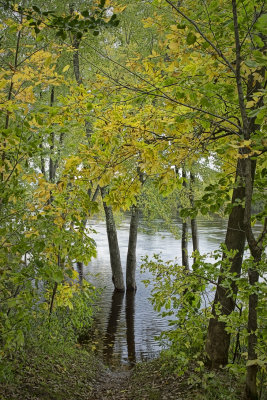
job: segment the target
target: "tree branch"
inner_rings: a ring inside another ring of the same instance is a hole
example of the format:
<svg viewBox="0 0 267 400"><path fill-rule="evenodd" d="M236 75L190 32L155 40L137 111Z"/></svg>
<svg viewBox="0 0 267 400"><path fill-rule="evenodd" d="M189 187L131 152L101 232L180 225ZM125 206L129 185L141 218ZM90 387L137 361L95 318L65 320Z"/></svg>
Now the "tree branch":
<svg viewBox="0 0 267 400"><path fill-rule="evenodd" d="M217 47L216 47L214 43L210 41L207 37L201 30L196 22L190 18L185 14L181 11L179 7L174 5L171 0L165 0L173 9L177 11L178 15L179 14L191 24L195 27L196 30L206 42L210 44L210 45L215 51L224 61L233 73L235 76L235 71L232 65L228 59L224 56L221 50Z"/></svg>

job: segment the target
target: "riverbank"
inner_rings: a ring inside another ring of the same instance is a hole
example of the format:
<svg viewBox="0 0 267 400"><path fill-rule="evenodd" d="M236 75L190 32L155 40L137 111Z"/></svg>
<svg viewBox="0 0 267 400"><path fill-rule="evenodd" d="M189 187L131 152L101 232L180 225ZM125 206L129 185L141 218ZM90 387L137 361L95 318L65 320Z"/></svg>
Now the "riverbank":
<svg viewBox="0 0 267 400"><path fill-rule="evenodd" d="M7 400L133 400L189 400L193 399L200 400L238 400L242 399L242 385L237 382L225 372L212 373L203 371L198 374L192 371L180 376L166 367L168 360L158 359L145 363L138 364L131 370L119 369L112 371L106 367L98 356L85 350L79 345L66 351L64 348L64 353L59 349L55 350L53 354L48 354L34 347L10 362L10 368L8 380L0 386L0 400Z"/></svg>

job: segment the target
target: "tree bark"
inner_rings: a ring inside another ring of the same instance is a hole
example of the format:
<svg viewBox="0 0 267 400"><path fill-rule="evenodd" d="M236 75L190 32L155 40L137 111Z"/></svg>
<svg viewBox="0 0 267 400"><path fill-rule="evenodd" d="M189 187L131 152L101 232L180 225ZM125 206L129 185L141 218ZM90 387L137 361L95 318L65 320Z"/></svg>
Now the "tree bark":
<svg viewBox="0 0 267 400"><path fill-rule="evenodd" d="M248 360L256 360L257 356L256 352L257 338L256 331L258 326L257 323L257 313L258 297L257 293L252 293L249 297L249 304L248 327ZM246 395L248 400L258 400L257 385L256 379L257 377L258 365L254 364L247 367L246 382ZM255 286L257 283L259 278L259 274L257 271L257 264L261 259L256 260L254 268L249 269L248 273L249 275L249 282L251 286Z"/></svg>
<svg viewBox="0 0 267 400"><path fill-rule="evenodd" d="M222 286L224 279L224 271L222 267L221 269L212 310L213 318L210 319L206 344L206 351L208 355L208 364L213 368L218 368L228 363L228 353L230 342L230 334L225 331L226 326L225 322L219 321L219 315L228 315L232 313L235 307L235 298L237 291L237 287L235 282L231 282L231 292ZM232 200L232 210L229 216L225 242L225 244L228 250L234 250L238 251L231 261L230 274L235 274L237 278L240 276L246 237L244 223L244 207L241 203L245 200L245 165L246 159L239 158L237 163L235 187L233 191ZM252 170L252 180L254 180L255 168L255 164ZM218 305L221 310L217 313Z"/></svg>
<svg viewBox="0 0 267 400"><path fill-rule="evenodd" d="M54 132L51 132L50 137L51 142L50 147L49 167L49 181L54 183L55 179L55 164L53 158L54 154L55 140L55 136ZM52 86L51 90L50 101L50 107L53 107L54 103L55 95L54 87Z"/></svg>
<svg viewBox="0 0 267 400"><path fill-rule="evenodd" d="M137 289L135 277L136 271L136 255L137 237L139 217L139 210L137 206L133 205L132 207L131 214L130 228L129 235L128 250L127 254L126 271L126 284L127 290L134 291Z"/></svg>
<svg viewBox="0 0 267 400"><path fill-rule="evenodd" d="M228 353L230 342L230 336L226 331L224 322L219 321L219 316L216 311L218 304L221 308L220 312L223 315L228 315L235 309L235 302L234 297L237 292L237 287L233 282L231 285L232 293L223 287L222 288L224 270L221 268L220 274L213 304L212 313L214 317L209 320L208 334L206 344L206 349L209 360L208 364L213 368L217 368L226 365L228 362ZM244 218L244 209L242 205L235 205L237 200L243 201L245 196L244 181L245 168L243 159L238 159L236 173L236 178L235 182L237 186L234 189L232 197L232 210L229 216L225 242L225 244L228 250L237 250L237 253L232 261L231 267L229 272L240 276L245 243Z"/></svg>
<svg viewBox="0 0 267 400"><path fill-rule="evenodd" d="M125 291L122 268L121 264L120 253L117 236L117 233L115 223L111 206L108 206L104 200L105 194L105 189L101 187L101 192L106 219L106 225L109 247L110 259L112 274L112 280L116 291Z"/></svg>
<svg viewBox="0 0 267 400"><path fill-rule="evenodd" d="M193 251L199 251L199 243L198 234L197 223L196 218L192 218L191 221L191 230L193 247ZM195 182L195 177L193 173L191 171L190 174L190 195L189 193L191 207L194 207L195 203L194 201L194 197L193 186ZM194 261L195 263L196 259L194 256Z"/></svg>
<svg viewBox="0 0 267 400"><path fill-rule="evenodd" d="M84 267L83 262L78 261L77 264L77 268L79 276L79 282L80 286L82 286L84 274Z"/></svg>
<svg viewBox="0 0 267 400"><path fill-rule="evenodd" d="M249 268L248 273L249 282L253 290L249 296L248 331L248 361L252 361L252 365L247 365L246 386L246 395L248 400L258 400L257 381L257 377L258 365L255 363L257 359L256 347L257 343L257 336L256 332L258 327L257 318L258 295L255 286L258 282L259 278L259 274L257 269L262 257L263 251L263 245L267 231L267 218L265 218L265 222L263 230L257 241L252 230L251 219L251 209L253 190L253 186L254 174L256 166L256 161L249 158L245 159L246 171L245 191L246 195L244 223L246 234L246 236L250 251L253 258L253 265Z"/></svg>
<svg viewBox="0 0 267 400"><path fill-rule="evenodd" d="M182 239L181 243L182 257L182 265L184 266L186 270L189 270L188 250L188 224L186 218L182 223ZM186 172L183 166L182 171L182 177L184 178L183 182L183 186L186 190L187 189L186 176Z"/></svg>

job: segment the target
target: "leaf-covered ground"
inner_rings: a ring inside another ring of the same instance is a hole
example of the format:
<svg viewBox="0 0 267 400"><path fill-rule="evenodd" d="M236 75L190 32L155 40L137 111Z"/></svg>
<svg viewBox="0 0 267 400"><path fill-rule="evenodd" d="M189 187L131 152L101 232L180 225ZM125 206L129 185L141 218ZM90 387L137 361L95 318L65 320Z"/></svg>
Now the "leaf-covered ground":
<svg viewBox="0 0 267 400"><path fill-rule="evenodd" d="M31 349L27 354L12 361L12 371L10 370L9 382L4 384L0 385L0 400L7 400L130 400L187 400L191 399L202 400L238 400L242 398L241 393L242 387L238 388L237 382L231 382L225 374L216 374L209 379L206 385L192 373L179 377L175 374L170 372L163 372L161 368L161 362L157 360L140 364L131 370L120 370L112 371L104 366L95 356L78 347L64 354L59 351L52 355L42 355L38 349Z"/></svg>

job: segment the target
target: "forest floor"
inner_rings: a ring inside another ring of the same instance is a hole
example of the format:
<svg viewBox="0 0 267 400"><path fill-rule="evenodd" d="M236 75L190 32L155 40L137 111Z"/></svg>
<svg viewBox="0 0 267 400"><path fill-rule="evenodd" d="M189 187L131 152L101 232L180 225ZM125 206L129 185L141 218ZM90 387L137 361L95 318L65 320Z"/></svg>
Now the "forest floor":
<svg viewBox="0 0 267 400"><path fill-rule="evenodd" d="M67 352L62 353L59 348L49 355L36 348L32 348L22 357L10 361L12 367L9 372L9 377L4 384L0 384L0 400L7 400L216 400L241 400L242 388L224 372L198 375L193 372L179 376L173 372L163 371L161 360L154 360L150 362L137 364L132 370L121 369L117 370L111 370L103 365L97 357L81 348L78 347ZM205 381L203 385L203 375Z"/></svg>

